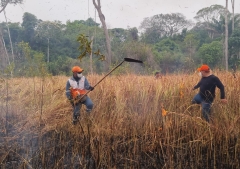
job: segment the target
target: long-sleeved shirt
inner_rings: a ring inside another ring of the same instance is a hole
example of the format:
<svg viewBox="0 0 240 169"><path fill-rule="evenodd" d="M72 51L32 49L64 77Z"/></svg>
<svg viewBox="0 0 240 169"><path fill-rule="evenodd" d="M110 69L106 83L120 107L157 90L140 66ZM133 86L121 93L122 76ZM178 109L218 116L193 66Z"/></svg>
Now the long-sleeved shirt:
<svg viewBox="0 0 240 169"><path fill-rule="evenodd" d="M217 76L213 75L211 75L207 77L202 77L202 78L198 83L193 89L196 90L194 89L200 88L199 93L202 98L206 101L208 101L213 102L213 101L215 97L215 90L217 86L220 90L220 98L223 99L225 98L225 93L224 86Z"/></svg>

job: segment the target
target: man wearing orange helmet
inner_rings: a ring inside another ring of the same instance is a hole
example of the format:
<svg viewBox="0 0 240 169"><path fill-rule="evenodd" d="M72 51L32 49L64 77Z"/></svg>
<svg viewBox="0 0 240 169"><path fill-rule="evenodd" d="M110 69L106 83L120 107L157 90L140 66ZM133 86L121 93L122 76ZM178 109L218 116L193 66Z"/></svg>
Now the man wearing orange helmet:
<svg viewBox="0 0 240 169"><path fill-rule="evenodd" d="M78 66L74 66L72 69L73 75L71 78L69 78L66 84L66 95L67 97L70 101L73 107L73 124L77 124L76 123L80 115L80 110L83 103L86 107L86 112L89 113L90 113L93 107L93 103L91 99L86 95L83 97L82 97L87 91L85 90L91 90L91 92L94 88L89 83L86 77L82 75L82 73L84 70ZM78 99L82 98L81 99L81 100Z"/></svg>
<svg viewBox="0 0 240 169"><path fill-rule="evenodd" d="M220 90L220 94L221 102L223 103L227 103L225 96L224 86L217 76L213 75L210 70L209 66L204 64L199 68L198 69L199 72L202 78L201 79L196 86L194 86L193 90L200 88L199 93L196 95L195 96L192 101L193 104L201 104L202 108L202 113L207 122L210 122L210 114L211 106L215 97L215 90L217 86Z"/></svg>

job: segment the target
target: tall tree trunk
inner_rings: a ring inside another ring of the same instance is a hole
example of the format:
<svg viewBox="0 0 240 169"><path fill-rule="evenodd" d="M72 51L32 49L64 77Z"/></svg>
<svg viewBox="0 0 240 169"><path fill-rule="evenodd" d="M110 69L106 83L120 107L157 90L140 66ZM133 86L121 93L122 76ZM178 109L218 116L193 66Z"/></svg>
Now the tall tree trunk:
<svg viewBox="0 0 240 169"><path fill-rule="evenodd" d="M107 48L108 56L107 55L108 69L111 64L111 47L110 40L106 24L104 15L103 14L101 10L101 4L100 0L97 0L97 4L95 0L93 0L93 3L98 12L99 17L103 27L105 35Z"/></svg>
<svg viewBox="0 0 240 169"><path fill-rule="evenodd" d="M49 64L49 38L47 38L48 42L47 55L47 61Z"/></svg>
<svg viewBox="0 0 240 169"><path fill-rule="evenodd" d="M4 5L3 5L1 10L0 8L0 14L3 10L4 12L4 10L8 4L9 2L10 1L6 1Z"/></svg>
<svg viewBox="0 0 240 169"><path fill-rule="evenodd" d="M4 66L8 65L6 64L10 65L10 61L6 47L2 32L1 28L0 30L0 34L1 42L0 47L1 51L0 51L2 55L2 58L6 57L5 58Z"/></svg>
<svg viewBox="0 0 240 169"><path fill-rule="evenodd" d="M11 63L10 62L10 58L9 58L5 43L2 33L1 28L0 30L0 39L1 37L0 42L1 40L0 45L0 49L1 55L0 53L1 57L0 58L1 62L3 62L0 66L1 66L0 69L2 66L2 71L3 69L4 71L7 66L8 63L9 67ZM10 72L11 74L12 77L12 71ZM5 59L4 57L5 55Z"/></svg>
<svg viewBox="0 0 240 169"><path fill-rule="evenodd" d="M11 33L10 32L8 23L5 10L4 9L4 14L5 18L8 31L8 34L10 42L12 55L13 62L14 64L14 55L12 42L11 37Z"/></svg>
<svg viewBox="0 0 240 169"><path fill-rule="evenodd" d="M234 21L235 23L234 14L234 1L236 0L231 0L232 6L232 18L233 16L232 21L232 34L234 30Z"/></svg>
<svg viewBox="0 0 240 169"><path fill-rule="evenodd" d="M92 75L93 73L93 67L92 60L93 62L92 58L92 54L93 54L92 50L91 51L90 58L90 71ZM94 36L92 36L91 39L92 43L91 41L91 49L94 47L93 46L93 42Z"/></svg>
<svg viewBox="0 0 240 169"><path fill-rule="evenodd" d="M4 68L5 69L7 65L7 57L5 52L4 45L3 41L1 27L0 29L0 68L3 73Z"/></svg>
<svg viewBox="0 0 240 169"><path fill-rule="evenodd" d="M228 71L228 0L226 0L226 4L225 15L225 61L226 71Z"/></svg>

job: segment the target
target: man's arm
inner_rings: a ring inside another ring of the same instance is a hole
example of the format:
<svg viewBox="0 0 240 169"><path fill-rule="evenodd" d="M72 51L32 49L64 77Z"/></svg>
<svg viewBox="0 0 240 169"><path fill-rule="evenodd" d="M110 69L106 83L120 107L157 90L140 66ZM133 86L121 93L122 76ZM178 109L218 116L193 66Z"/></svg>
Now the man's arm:
<svg viewBox="0 0 240 169"><path fill-rule="evenodd" d="M67 81L66 86L66 93L65 93L67 98L70 100L72 99L71 95L70 86L71 88L69 81Z"/></svg>
<svg viewBox="0 0 240 169"><path fill-rule="evenodd" d="M193 91L194 90L198 88L199 88L201 83L200 82L202 81L199 81L197 85L193 87Z"/></svg>
<svg viewBox="0 0 240 169"><path fill-rule="evenodd" d="M218 77L216 77L216 85L220 90L220 97L221 99L225 99L225 91L224 86L221 81L220 81Z"/></svg>
<svg viewBox="0 0 240 169"><path fill-rule="evenodd" d="M87 79L88 78L85 78L84 87L86 90L91 90L92 91L94 89L89 83Z"/></svg>

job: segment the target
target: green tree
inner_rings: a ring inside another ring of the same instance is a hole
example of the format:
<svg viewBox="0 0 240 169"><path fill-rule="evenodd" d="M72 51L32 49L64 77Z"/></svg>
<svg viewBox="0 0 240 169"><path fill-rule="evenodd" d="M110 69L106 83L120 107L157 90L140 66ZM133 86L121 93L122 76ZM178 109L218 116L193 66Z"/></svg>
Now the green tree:
<svg viewBox="0 0 240 169"><path fill-rule="evenodd" d="M240 14L236 14L233 16L232 14L229 21L229 35L231 35L232 34L235 27L237 29L239 29L240 27ZM233 29L233 25L234 27Z"/></svg>
<svg viewBox="0 0 240 169"><path fill-rule="evenodd" d="M0 27L0 40L1 38L0 47L0 54L1 52L0 59L0 69L5 69L5 68L7 64L7 61L10 66L10 59L6 49L5 43L3 37L3 35ZM1 0L0 3L0 13L4 11L4 15L6 19L7 17L6 18L5 8L6 8L8 4L19 4L23 2L23 0ZM10 38L10 32L8 27L8 34ZM13 56L13 53L12 42L11 45L12 53ZM11 57L13 57L13 61L14 60L14 56ZM11 39L10 41L11 42Z"/></svg>
<svg viewBox="0 0 240 169"><path fill-rule="evenodd" d="M20 25L20 23L13 23L9 22L8 24L10 33L11 35L11 39L13 44L15 44L21 41L22 41L22 29ZM4 22L0 23L0 28L1 26L3 37L5 42L5 46L6 45L8 49L10 45L10 41L8 33L8 29L6 23L7 22Z"/></svg>
<svg viewBox="0 0 240 169"><path fill-rule="evenodd" d="M159 67L162 73L166 74L167 73L171 73L181 71L184 65L184 61L182 53L174 51L168 51L166 50L161 52L153 51L153 53L155 57L155 62Z"/></svg>
<svg viewBox="0 0 240 169"><path fill-rule="evenodd" d="M144 68L142 65L138 64L131 64L131 67L129 67L129 70L131 70L131 72L140 73L145 73L150 72L155 69L156 69L156 65L157 66L154 60L154 56L152 52L152 50L150 46L145 44L141 42L133 41L127 41L121 45L115 53L115 54L117 57L115 62L113 63L119 63L120 60L121 62L123 58L127 57L134 58L140 60L142 60L144 63Z"/></svg>
<svg viewBox="0 0 240 169"><path fill-rule="evenodd" d="M138 29L135 27L133 28L129 28L128 31L128 39L132 41L138 41L139 39L138 33Z"/></svg>
<svg viewBox="0 0 240 169"><path fill-rule="evenodd" d="M90 27L84 24L80 21L74 20L76 21L67 21L66 25L61 29L63 29L62 34L63 32L63 37L60 51L64 52L62 54L58 54L61 55L63 55L64 54L72 58L76 58L79 56L79 52L78 50L79 44L77 41L77 37L81 34L88 36L89 40L93 37L94 37L94 42L95 43L94 48L96 44L98 44L100 38L96 36L102 33L102 32L99 27L92 26ZM104 44L101 44L101 49L105 47ZM97 31L97 35L95 35L95 31L96 33Z"/></svg>
<svg viewBox="0 0 240 169"><path fill-rule="evenodd" d="M37 17L34 15L30 13L26 12L25 12L23 16L23 20L22 24L23 30L23 39L25 42L29 42L31 47L34 40L35 33L35 29L37 25L38 21Z"/></svg>
<svg viewBox="0 0 240 169"><path fill-rule="evenodd" d="M183 45L184 49L184 52L186 55L185 61L185 65L187 65L189 69L193 69L195 67L194 60L197 48L199 44L199 40L197 39L196 35L192 34L194 33L189 33L189 35L188 33L184 39Z"/></svg>
<svg viewBox="0 0 240 169"><path fill-rule="evenodd" d="M58 56L57 58L56 56L54 62L50 62L47 64L49 72L53 75L55 76L56 75L68 75L68 72L72 71L71 70L71 58L64 56Z"/></svg>
<svg viewBox="0 0 240 169"><path fill-rule="evenodd" d="M179 51L179 48L177 44L173 41L168 38L166 39L161 40L159 43L158 43L154 45L154 50L159 52L166 51Z"/></svg>
<svg viewBox="0 0 240 169"><path fill-rule="evenodd" d="M186 18L183 14L179 13L173 13L169 14L163 14L155 15L152 17L145 18L142 22L139 28L143 30L143 34L142 36L144 40L145 41L149 43L154 43L158 42L161 38L166 37L171 37L175 34L178 34L182 32L182 30L187 28L191 26L192 24L192 22L186 19Z"/></svg>
<svg viewBox="0 0 240 169"><path fill-rule="evenodd" d="M240 27L239 29L235 29L233 33L229 38L229 48L230 60L230 64L235 64L233 63L239 62L240 58Z"/></svg>
<svg viewBox="0 0 240 169"><path fill-rule="evenodd" d="M193 33L189 33L189 35L188 33L184 39L184 45L186 53L191 59L195 53L199 43L199 41Z"/></svg>
<svg viewBox="0 0 240 169"><path fill-rule="evenodd" d="M219 20L221 15L223 16L225 13L225 8L223 6L219 5L210 5L212 6L201 9L197 12L197 14L194 18L199 22L203 23L205 22L210 23L214 21L212 20Z"/></svg>
<svg viewBox="0 0 240 169"><path fill-rule="evenodd" d="M97 28L100 24L95 22L92 18L88 18L86 21L82 20L81 20L78 22L87 26L91 27L96 26Z"/></svg>
<svg viewBox="0 0 240 169"><path fill-rule="evenodd" d="M23 58L22 62L20 62L21 66L19 67L18 65L18 72L17 70L18 75L21 75L30 77L39 76L43 77L48 74L47 67L45 62L43 53L37 52L32 50L28 43L22 42L21 41L18 45L19 49L18 51L20 52Z"/></svg>
<svg viewBox="0 0 240 169"><path fill-rule="evenodd" d="M183 64L183 57L181 53L181 51L178 44L177 44L172 40L168 38L162 40L158 43L154 45L153 51L155 58L156 63L158 64L161 69L162 73L171 73L180 70Z"/></svg>
<svg viewBox="0 0 240 169"><path fill-rule="evenodd" d="M41 21L37 26L36 32L36 36L40 39L44 41L43 42L47 47L46 54L47 52L47 61L48 63L50 59L49 46L52 40L53 43L57 38L57 37L61 35L61 23L57 21L52 22L50 21Z"/></svg>
<svg viewBox="0 0 240 169"><path fill-rule="evenodd" d="M206 30L208 31L208 36L212 39L213 39L220 34L220 35L224 33L224 25L225 7L224 7L220 5L210 5L212 6L208 7L202 9L198 11L196 16L194 17L197 21L197 27L201 27Z"/></svg>
<svg viewBox="0 0 240 169"><path fill-rule="evenodd" d="M209 44L203 44L199 49L199 57L201 58L202 62L208 64L213 67L215 67L215 66L220 64L223 57L222 43L219 41L214 41Z"/></svg>

